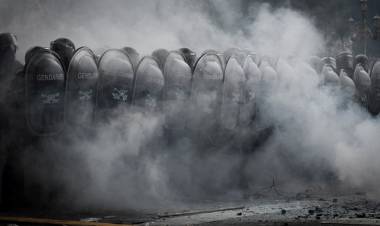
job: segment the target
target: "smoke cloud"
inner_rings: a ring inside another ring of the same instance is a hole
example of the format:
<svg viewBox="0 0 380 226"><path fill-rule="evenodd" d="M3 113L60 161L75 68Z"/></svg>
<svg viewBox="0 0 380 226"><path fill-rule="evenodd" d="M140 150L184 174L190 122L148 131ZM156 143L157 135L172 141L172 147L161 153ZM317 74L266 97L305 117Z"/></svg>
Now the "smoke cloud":
<svg viewBox="0 0 380 226"><path fill-rule="evenodd" d="M38 183L46 192L59 191L60 197L55 200L58 204L74 204L79 208L141 209L185 205L196 200L242 198L247 190L250 195L271 185L273 179L285 193L297 193L314 186L333 190L340 185L377 195L377 177L380 172L378 152L380 128L379 120L371 116L344 90L339 87L322 85L324 79L308 63L308 56L324 54L327 50L325 37L305 14L283 5L273 7L269 4L255 3L246 8L246 12L238 11L245 5L245 1L85 1L1 1L1 11L10 11L13 16L9 18L4 17L3 28L18 35L21 47L17 57L21 60L28 46L39 45L46 46L50 41L60 36L70 37L78 46L85 45L97 50L132 46L145 55L158 48L176 49L186 46L200 53L207 49L225 50L232 47L251 50L261 56L261 62L253 65L252 73L261 73L262 81L246 83L252 88L257 99L258 113L253 124L227 130L221 137L209 115L215 108L212 101L217 94L209 91L196 95L195 105L182 101L171 103L170 111L165 112L145 111L137 107L116 109L109 120L89 128L67 128L68 132L58 137L41 139L38 145L25 151L23 165L31 184ZM28 27L19 21L32 21ZM265 139L259 134L268 134ZM171 139L165 139L168 133Z"/></svg>

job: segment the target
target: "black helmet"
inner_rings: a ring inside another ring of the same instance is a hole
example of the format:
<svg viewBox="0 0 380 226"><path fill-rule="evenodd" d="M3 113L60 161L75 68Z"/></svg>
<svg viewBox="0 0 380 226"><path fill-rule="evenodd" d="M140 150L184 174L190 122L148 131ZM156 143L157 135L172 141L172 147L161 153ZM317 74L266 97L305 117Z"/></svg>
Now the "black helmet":
<svg viewBox="0 0 380 226"><path fill-rule="evenodd" d="M196 60L196 53L188 48L182 48L180 49L179 50L179 51L182 55L183 56L185 61L190 67L191 68L193 68L194 65Z"/></svg>
<svg viewBox="0 0 380 226"><path fill-rule="evenodd" d="M50 49L57 53L60 57L63 63L65 68L67 69L69 65L71 59L75 51L75 47L74 43L70 40L66 38L58 38L50 43Z"/></svg>
<svg viewBox="0 0 380 226"><path fill-rule="evenodd" d="M134 48L130 47L125 47L121 49L126 52L129 57L131 62L133 65L134 69L136 69L137 65L140 60L140 56L139 54Z"/></svg>
<svg viewBox="0 0 380 226"><path fill-rule="evenodd" d="M14 47L14 51L16 51L17 47L17 39L15 35L11 33L1 33L0 36L0 48L9 47Z"/></svg>
<svg viewBox="0 0 380 226"><path fill-rule="evenodd" d="M165 49L158 49L154 51L153 51L151 55L154 57L158 64L161 70L163 70L164 65L166 60L166 57L169 55L169 51Z"/></svg>
<svg viewBox="0 0 380 226"><path fill-rule="evenodd" d="M9 33L1 33L0 36L0 77L1 83L3 83L3 79L9 79L11 75L15 74L15 65L16 61L15 59L15 55L17 48L16 38L13 34Z"/></svg>
<svg viewBox="0 0 380 226"><path fill-rule="evenodd" d="M368 73L369 64L369 60L367 56L363 54L360 54L355 57L355 63L354 61L355 68L358 64L362 65L362 66Z"/></svg>

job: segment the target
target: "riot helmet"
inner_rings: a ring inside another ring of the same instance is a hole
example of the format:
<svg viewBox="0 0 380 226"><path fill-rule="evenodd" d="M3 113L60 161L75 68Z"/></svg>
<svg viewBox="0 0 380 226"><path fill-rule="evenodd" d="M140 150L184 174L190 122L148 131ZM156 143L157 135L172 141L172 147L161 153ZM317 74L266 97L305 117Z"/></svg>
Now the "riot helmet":
<svg viewBox="0 0 380 226"><path fill-rule="evenodd" d="M63 63L66 70L67 70L72 57L73 56L75 51L75 47L74 43L70 40L66 38L58 38L50 43L50 49L57 53L61 59Z"/></svg>
<svg viewBox="0 0 380 226"><path fill-rule="evenodd" d="M193 68L196 60L196 53L188 48L180 48L179 51L182 55L184 59L185 62L189 65L191 69Z"/></svg>

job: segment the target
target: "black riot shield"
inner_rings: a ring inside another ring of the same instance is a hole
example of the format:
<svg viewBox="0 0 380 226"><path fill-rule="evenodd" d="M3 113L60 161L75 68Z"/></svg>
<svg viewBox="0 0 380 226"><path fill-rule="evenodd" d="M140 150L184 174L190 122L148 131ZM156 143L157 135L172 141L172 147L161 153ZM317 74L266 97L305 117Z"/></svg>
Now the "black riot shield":
<svg viewBox="0 0 380 226"><path fill-rule="evenodd" d="M133 104L140 110L148 112L152 112L158 110L160 106L160 102L162 98L162 93L164 85L164 77L162 72L156 60L152 57L147 56L142 58L137 67L134 79Z"/></svg>
<svg viewBox="0 0 380 226"><path fill-rule="evenodd" d="M371 79L371 85L369 97L369 101L368 106L370 114L371 113L374 115L378 115L380 112L380 60L377 60L373 65L370 75Z"/></svg>
<svg viewBox="0 0 380 226"><path fill-rule="evenodd" d="M98 64L99 76L98 84L97 101L97 110L101 117L105 116L110 111L122 106L128 106L132 102L133 86L134 69L132 64L128 56L124 51L115 49L111 49L103 53L100 59Z"/></svg>
<svg viewBox="0 0 380 226"><path fill-rule="evenodd" d="M67 76L65 105L66 121L71 124L89 125L93 119L96 102L97 83L98 77L98 72L95 55L88 47L82 47L77 49L73 56L68 68Z"/></svg>
<svg viewBox="0 0 380 226"><path fill-rule="evenodd" d="M244 72L242 67L237 58L233 54L227 61L226 66L224 72L224 80L223 78L224 86L224 90L223 99L221 124L226 128L231 130L235 128L239 125L240 121L240 114L244 103L245 91L245 84L246 80Z"/></svg>
<svg viewBox="0 0 380 226"><path fill-rule="evenodd" d="M25 81L26 89L26 117L29 128L34 133L38 135L50 135L58 133L63 129L64 121L64 106L65 84L65 75L63 66L56 54L49 50L43 50L45 51L40 51L32 57L26 66L25 75L26 83Z"/></svg>

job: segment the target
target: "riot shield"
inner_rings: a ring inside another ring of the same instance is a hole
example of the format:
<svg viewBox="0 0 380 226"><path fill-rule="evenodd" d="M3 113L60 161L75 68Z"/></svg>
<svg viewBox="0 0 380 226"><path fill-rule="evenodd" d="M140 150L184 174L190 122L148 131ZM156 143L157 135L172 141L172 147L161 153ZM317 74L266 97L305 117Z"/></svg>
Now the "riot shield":
<svg viewBox="0 0 380 226"><path fill-rule="evenodd" d="M251 56L247 56L243 65L244 74L245 74L247 81L251 81L255 84L257 84L261 81L262 77L262 74L260 70L254 60Z"/></svg>
<svg viewBox="0 0 380 226"><path fill-rule="evenodd" d="M98 64L99 76L97 92L97 110L100 115L107 116L104 114L107 114L118 107L127 106L132 102L133 86L134 69L132 64L129 58L124 51L115 49L111 49L104 52L100 59Z"/></svg>
<svg viewBox="0 0 380 226"><path fill-rule="evenodd" d="M159 109L159 105L162 98L162 93L164 85L164 77L162 73L156 60L152 57L147 56L142 58L137 67L134 79L133 102L136 107L143 111L151 112Z"/></svg>
<svg viewBox="0 0 380 226"><path fill-rule="evenodd" d="M223 53L217 51L212 49L207 49L209 50L204 51L201 55L196 62L195 66L193 67L195 67L197 63L203 56L210 55L214 55L218 58L218 62L219 61L222 68L223 70L225 67L226 61Z"/></svg>
<svg viewBox="0 0 380 226"><path fill-rule="evenodd" d="M207 51L197 61L193 73L191 95L189 106L190 110L188 112L187 122L189 133L194 140L194 144L199 145L198 149L203 151L204 150L210 149L210 147L217 147L220 143L220 127L221 113L223 101L223 72L224 74L222 56L216 52L212 51Z"/></svg>
<svg viewBox="0 0 380 226"><path fill-rule="evenodd" d="M368 96L371 86L371 80L368 74L365 70L361 65L362 64L357 64L354 74L354 81L357 91L357 95L361 103L365 104L366 106L368 103Z"/></svg>
<svg viewBox="0 0 380 226"><path fill-rule="evenodd" d="M332 65L327 64L323 66L322 71L322 75L323 83L326 85L330 85L335 86L339 85L340 81L339 77L335 72L331 66Z"/></svg>
<svg viewBox="0 0 380 226"><path fill-rule="evenodd" d="M239 125L241 115L240 114L243 106L245 102L245 81L246 83L245 75L243 69L235 56L231 56L227 61L226 66L224 72L224 77L223 82L224 84L223 99L221 123L224 127L231 130L235 128Z"/></svg>
<svg viewBox="0 0 380 226"><path fill-rule="evenodd" d="M256 115L256 96L260 87L261 77L261 72L251 56L248 56L245 61L243 67L243 69L246 79L244 97L244 103L241 110L240 116L240 124L244 126L250 124Z"/></svg>
<svg viewBox="0 0 380 226"><path fill-rule="evenodd" d="M355 85L353 81L343 69L342 68L339 76L340 82L340 86L346 96L347 95L348 97L352 97L355 95L356 89Z"/></svg>
<svg viewBox="0 0 380 226"><path fill-rule="evenodd" d="M373 65L370 75L371 81L371 85L369 97L369 112L373 114L374 115L378 115L380 112L380 60L377 60Z"/></svg>
<svg viewBox="0 0 380 226"><path fill-rule="evenodd" d="M248 50L243 50L246 52L247 56L247 58L245 58L244 62L246 62L246 60L248 57L257 65L259 65L260 61L260 58L258 54L254 52L252 52Z"/></svg>
<svg viewBox="0 0 380 226"><path fill-rule="evenodd" d="M165 83L163 97L163 101L179 100L183 100L187 98L190 94L191 82L191 77L192 75L190 66L186 63L183 57L180 53L176 52L171 52L168 56L163 69L163 74L165 79Z"/></svg>
<svg viewBox="0 0 380 226"><path fill-rule="evenodd" d="M244 51L240 49L236 48L231 48L229 49L228 49L223 53L225 61L228 62L228 60L232 57L234 57L237 62L238 62L242 67L244 63L247 56L247 52Z"/></svg>
<svg viewBox="0 0 380 226"><path fill-rule="evenodd" d="M89 125L92 121L96 103L97 82L98 78L98 72L95 55L88 47L81 47L75 52L69 65L67 74L65 106L66 120L69 124L80 124Z"/></svg>
<svg viewBox="0 0 380 226"><path fill-rule="evenodd" d="M50 135L58 133L63 129L64 121L64 106L65 84L65 76L62 64L56 54L49 50L43 50L45 51L40 51L31 58L26 66L25 75L26 83L25 81L26 99L26 117L28 126L32 132L38 135Z"/></svg>
<svg viewBox="0 0 380 226"><path fill-rule="evenodd" d="M134 70L137 66L137 65L140 60L140 56L139 54L134 48L130 47L125 47L121 49L126 52L130 59L134 68Z"/></svg>
<svg viewBox="0 0 380 226"><path fill-rule="evenodd" d="M262 81L264 86L268 88L269 87L273 85L278 79L278 74L268 61L264 60L262 60L260 64L259 68L262 73Z"/></svg>
<svg viewBox="0 0 380 226"><path fill-rule="evenodd" d="M192 72L192 70L188 62L185 62L185 59L181 53L181 52L174 51L169 54L165 63L163 71L164 75L165 82L163 94L163 110L166 116L166 127L167 137L169 141L174 140L186 132L186 123L184 123L187 112L188 99L190 95Z"/></svg>
<svg viewBox="0 0 380 226"><path fill-rule="evenodd" d="M158 49L152 52L152 57L155 58L160 69L163 70L164 65L167 57L169 55L169 51L165 49Z"/></svg>
<svg viewBox="0 0 380 226"><path fill-rule="evenodd" d="M206 52L199 58L195 65L192 80L192 87L191 94L192 104L195 108L194 111L194 115L200 116L200 118L209 118L211 122L218 122L220 118L220 114L223 98L223 71L222 62L219 55L213 52Z"/></svg>

